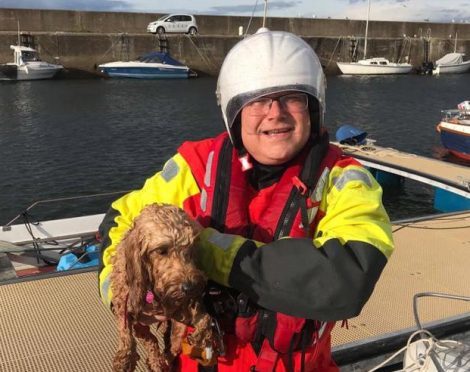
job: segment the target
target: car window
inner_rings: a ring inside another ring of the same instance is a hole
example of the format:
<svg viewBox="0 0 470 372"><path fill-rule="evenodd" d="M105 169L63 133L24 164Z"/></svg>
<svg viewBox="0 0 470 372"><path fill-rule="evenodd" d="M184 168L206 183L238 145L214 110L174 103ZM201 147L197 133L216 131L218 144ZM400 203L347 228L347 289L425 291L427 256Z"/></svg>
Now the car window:
<svg viewBox="0 0 470 372"><path fill-rule="evenodd" d="M182 21L187 21L185 22L191 21L191 17L189 16L182 16Z"/></svg>

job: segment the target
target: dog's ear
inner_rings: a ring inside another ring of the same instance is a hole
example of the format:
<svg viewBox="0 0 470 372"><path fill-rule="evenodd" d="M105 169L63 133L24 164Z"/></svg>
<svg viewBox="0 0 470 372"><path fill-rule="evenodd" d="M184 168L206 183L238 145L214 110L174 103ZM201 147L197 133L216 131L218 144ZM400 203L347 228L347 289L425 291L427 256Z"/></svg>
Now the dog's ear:
<svg viewBox="0 0 470 372"><path fill-rule="evenodd" d="M138 315L142 310L149 284L149 277L146 268L146 260L143 256L145 251L144 243L145 245L145 237L140 233L138 228L134 226L134 227L129 233L126 238L125 251L124 253L126 265L127 283L129 288L128 303L128 311L136 315Z"/></svg>

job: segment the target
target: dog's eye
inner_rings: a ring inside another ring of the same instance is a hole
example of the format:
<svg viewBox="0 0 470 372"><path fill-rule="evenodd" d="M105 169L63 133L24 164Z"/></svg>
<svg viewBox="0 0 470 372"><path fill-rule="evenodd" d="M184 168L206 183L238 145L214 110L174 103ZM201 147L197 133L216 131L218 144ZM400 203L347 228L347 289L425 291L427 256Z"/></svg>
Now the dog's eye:
<svg viewBox="0 0 470 372"><path fill-rule="evenodd" d="M158 256L167 256L169 252L169 248L167 247L165 247L159 246L155 248L151 250L151 251L149 254L150 259L157 259Z"/></svg>
<svg viewBox="0 0 470 372"><path fill-rule="evenodd" d="M164 247L166 246L162 247L163 246L159 247L156 251L159 255L164 256L168 255L169 251L169 247Z"/></svg>

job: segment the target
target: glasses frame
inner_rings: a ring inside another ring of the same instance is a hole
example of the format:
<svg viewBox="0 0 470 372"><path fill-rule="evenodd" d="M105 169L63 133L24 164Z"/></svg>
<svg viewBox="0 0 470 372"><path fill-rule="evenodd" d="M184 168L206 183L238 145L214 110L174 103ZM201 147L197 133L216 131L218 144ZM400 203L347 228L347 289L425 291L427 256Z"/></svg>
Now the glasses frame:
<svg viewBox="0 0 470 372"><path fill-rule="evenodd" d="M294 113L305 112L308 108L308 94L300 92L295 92L276 97L261 97L253 100L247 103L244 108L247 108L249 116L266 116L271 109L274 101L278 102L282 110L290 113ZM305 100L305 106L301 108L297 109L289 108L286 102L287 99L294 97L303 97ZM253 106L257 103L261 105L259 107Z"/></svg>

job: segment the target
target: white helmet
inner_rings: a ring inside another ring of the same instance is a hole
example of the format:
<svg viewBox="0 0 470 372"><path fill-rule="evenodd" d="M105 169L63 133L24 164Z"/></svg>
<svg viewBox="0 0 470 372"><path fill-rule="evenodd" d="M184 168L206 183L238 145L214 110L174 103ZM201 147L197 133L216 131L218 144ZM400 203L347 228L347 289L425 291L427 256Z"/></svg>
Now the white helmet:
<svg viewBox="0 0 470 372"><path fill-rule="evenodd" d="M232 128L242 108L249 102L262 96L288 90L303 92L309 94L309 107L311 114L312 126L322 127L325 108L325 88L326 82L322 67L316 53L305 41L291 33L278 31L270 31L263 27L255 34L237 43L229 52L224 61L218 78L216 94L227 130L233 142L233 135Z"/></svg>

